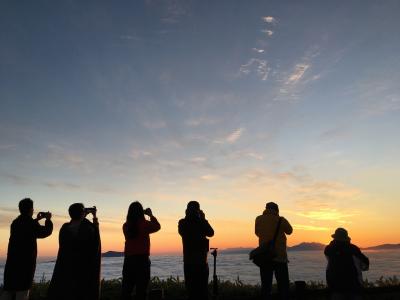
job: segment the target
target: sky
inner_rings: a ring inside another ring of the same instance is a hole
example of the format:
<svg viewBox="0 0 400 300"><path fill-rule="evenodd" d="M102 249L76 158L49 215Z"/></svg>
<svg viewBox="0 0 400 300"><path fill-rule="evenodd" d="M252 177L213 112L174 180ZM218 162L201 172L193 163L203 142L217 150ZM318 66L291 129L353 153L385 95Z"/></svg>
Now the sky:
<svg viewBox="0 0 400 300"><path fill-rule="evenodd" d="M305 242L328 243L336 227L347 228L353 242L360 246L400 242L399 199L400 155L400 34L399 1L342 0L332 1L147 0L143 1L25 1L0 1L0 256L6 256L10 222L18 215L17 206L20 199L28 196L34 200L36 211L52 211L55 227L53 235L39 243L39 255L48 256L57 253L59 228L68 218L67 207L74 202L97 206L101 230L103 251L124 249L122 226L130 203L136 200L151 208L163 228L151 236L153 253L181 252L181 240L177 232L177 221L184 216L187 201L198 200L216 233L209 245L220 248L255 246L254 219L263 212L266 202L273 201L279 204L281 213L295 228L288 240L289 245Z"/></svg>

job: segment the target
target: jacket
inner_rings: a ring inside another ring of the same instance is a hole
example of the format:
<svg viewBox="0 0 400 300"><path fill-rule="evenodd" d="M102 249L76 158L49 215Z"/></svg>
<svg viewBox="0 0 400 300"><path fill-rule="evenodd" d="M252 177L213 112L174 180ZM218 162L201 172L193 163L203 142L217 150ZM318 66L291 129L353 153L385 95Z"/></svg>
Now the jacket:
<svg viewBox="0 0 400 300"><path fill-rule="evenodd" d="M259 245L266 243L272 240L275 233L276 227L278 223L279 216L271 213L265 210L262 215L258 216L255 221L255 233L259 240ZM285 218L281 217L282 219L278 233L275 243L275 248L277 256L274 259L274 261L281 262L288 262L287 253L287 242L286 235L290 235L293 231L292 227L288 221Z"/></svg>
<svg viewBox="0 0 400 300"><path fill-rule="evenodd" d="M211 237L214 235L214 231L208 221L199 217L195 216L188 215L179 221L178 226L178 231L182 238L183 248L184 264L202 264L207 263L207 254L209 250L209 242L207 237Z"/></svg>
<svg viewBox="0 0 400 300"><path fill-rule="evenodd" d="M369 260L361 251L357 246L347 242L334 240L325 248L324 253L328 259L328 263L326 273L327 285L332 291L341 292L358 292L362 287L362 282L360 282L359 273L355 264L354 259L355 258L359 259L362 264L369 266Z"/></svg>
<svg viewBox="0 0 400 300"><path fill-rule="evenodd" d="M29 216L24 215L20 215L12 222L11 226L7 257L4 273L4 290L15 291L29 290L31 288L34 276L36 266L37 248L37 238L47 238L53 232L53 224L50 220L46 220L44 226L40 225L38 221Z"/></svg>
<svg viewBox="0 0 400 300"><path fill-rule="evenodd" d="M125 256L136 255L145 255L150 256L150 239L149 234L159 231L161 227L159 223L153 215L149 221L145 220L139 220L138 225L138 233L136 237L132 238L128 238L128 223L124 223L123 227L123 231L125 238L125 247L124 252Z"/></svg>
<svg viewBox="0 0 400 300"><path fill-rule="evenodd" d="M93 223L85 218L77 227L71 223L65 223L61 228L59 234L59 249L54 270L48 291L48 299L55 300L98 300L100 297L100 275L101 253L101 244L98 224Z"/></svg>

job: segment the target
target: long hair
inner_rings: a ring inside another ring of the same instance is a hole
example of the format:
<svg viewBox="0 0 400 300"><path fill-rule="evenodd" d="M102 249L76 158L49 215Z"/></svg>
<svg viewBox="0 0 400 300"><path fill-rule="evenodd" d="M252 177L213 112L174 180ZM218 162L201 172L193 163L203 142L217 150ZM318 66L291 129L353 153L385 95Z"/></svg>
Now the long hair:
<svg viewBox="0 0 400 300"><path fill-rule="evenodd" d="M139 232L138 223L139 220L143 220L144 218L144 212L143 207L140 202L136 201L131 203L129 207L128 212L126 219L127 227L128 225L127 232L127 237L130 238L136 238Z"/></svg>

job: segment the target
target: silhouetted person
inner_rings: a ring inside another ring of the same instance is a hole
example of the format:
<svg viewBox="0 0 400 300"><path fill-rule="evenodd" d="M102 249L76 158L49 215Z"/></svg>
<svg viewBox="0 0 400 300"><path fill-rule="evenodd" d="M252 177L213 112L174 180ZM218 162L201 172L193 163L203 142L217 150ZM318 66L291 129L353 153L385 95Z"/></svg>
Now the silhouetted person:
<svg viewBox="0 0 400 300"><path fill-rule="evenodd" d="M122 300L127 300L132 298L132 291L136 285L136 295L135 299L140 300L146 299L148 285L150 280L150 262L149 258L150 252L150 234L159 231L161 227L156 218L154 217L150 208L143 210L142 205L138 202L132 202L129 207L126 221L123 225L123 231L125 238L124 260L122 284ZM149 216L151 220L145 220L145 215Z"/></svg>
<svg viewBox="0 0 400 300"><path fill-rule="evenodd" d="M4 280L3 293L0 299L6 300L15 298L17 300L24 300L29 298L29 292L31 288L34 276L36 266L37 250L37 238L45 238L51 235L53 229L53 225L51 221L51 213L38 213L36 220L32 218L34 210L33 205L33 201L27 197L19 202L19 207L20 215L12 222L11 226L7 257L4 272ZM38 221L44 218L46 219L44 226L40 225Z"/></svg>
<svg viewBox="0 0 400 300"><path fill-rule="evenodd" d="M326 275L327 285L331 292L331 299L361 299L362 281L361 270L366 271L369 267L369 260L356 245L351 244L351 240L346 230L342 228L337 228L334 234L332 235L333 239L328 246L327 245L324 252L328 260Z"/></svg>
<svg viewBox="0 0 400 300"><path fill-rule="evenodd" d="M48 292L48 299L55 300L98 300L100 289L100 277L101 247L99 231L99 225L95 208L85 209L83 204L79 203L74 203L69 208L69 213L71 221L62 225L59 234L59 249L55 266ZM90 222L86 217L91 212L93 216L93 222Z"/></svg>
<svg viewBox="0 0 400 300"><path fill-rule="evenodd" d="M272 240L276 231L280 219L280 222L275 244L276 257L270 262L260 267L261 282L263 299L271 299L271 295L273 276L274 273L277 282L279 297L282 299L289 299L289 283L288 264L286 239L286 235L290 235L293 230L289 222L283 217L279 217L279 208L277 204L273 202L266 203L266 208L262 215L258 216L255 221L255 233L259 240L259 246Z"/></svg>
<svg viewBox="0 0 400 300"><path fill-rule="evenodd" d="M209 249L209 242L207 237L211 237L214 235L214 231L206 219L204 212L200 208L199 202L191 201L187 204L186 215L187 216L179 221L178 228L179 233L182 237L184 262L184 273L186 289L190 300L197 299L205 300L208 299L208 287L209 269L207 260L207 256Z"/></svg>

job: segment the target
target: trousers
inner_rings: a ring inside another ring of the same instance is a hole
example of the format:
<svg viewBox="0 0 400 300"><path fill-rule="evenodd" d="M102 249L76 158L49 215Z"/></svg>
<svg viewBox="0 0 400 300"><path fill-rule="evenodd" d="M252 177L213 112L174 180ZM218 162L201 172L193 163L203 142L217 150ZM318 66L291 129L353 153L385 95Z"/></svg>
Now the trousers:
<svg viewBox="0 0 400 300"><path fill-rule="evenodd" d="M289 280L288 267L287 263L279 262L272 262L264 266L260 267L261 282L262 294L263 299L272 299L272 289L273 275L275 274L278 289L279 299L289 299Z"/></svg>

